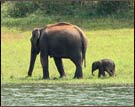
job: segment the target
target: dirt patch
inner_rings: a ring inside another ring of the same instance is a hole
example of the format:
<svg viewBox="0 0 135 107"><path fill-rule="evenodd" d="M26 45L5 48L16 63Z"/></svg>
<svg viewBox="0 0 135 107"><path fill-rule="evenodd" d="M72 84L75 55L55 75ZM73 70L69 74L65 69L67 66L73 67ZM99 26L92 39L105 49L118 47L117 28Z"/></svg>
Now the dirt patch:
<svg viewBox="0 0 135 107"><path fill-rule="evenodd" d="M24 37L24 35L16 33L8 32L2 32L1 35L1 40L6 42L11 41L15 41L21 39L25 38Z"/></svg>

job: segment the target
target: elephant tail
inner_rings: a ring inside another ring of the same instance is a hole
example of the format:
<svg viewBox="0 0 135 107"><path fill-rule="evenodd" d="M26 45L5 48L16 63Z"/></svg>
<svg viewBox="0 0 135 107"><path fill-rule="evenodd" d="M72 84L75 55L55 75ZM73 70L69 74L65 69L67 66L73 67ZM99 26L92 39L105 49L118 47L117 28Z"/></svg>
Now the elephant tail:
<svg viewBox="0 0 135 107"><path fill-rule="evenodd" d="M77 30L80 34L82 42L82 59L83 57L82 62L84 61L84 67L86 67L86 57L84 56L86 56L87 42L86 36L84 32L77 26L74 25L74 28L77 29Z"/></svg>

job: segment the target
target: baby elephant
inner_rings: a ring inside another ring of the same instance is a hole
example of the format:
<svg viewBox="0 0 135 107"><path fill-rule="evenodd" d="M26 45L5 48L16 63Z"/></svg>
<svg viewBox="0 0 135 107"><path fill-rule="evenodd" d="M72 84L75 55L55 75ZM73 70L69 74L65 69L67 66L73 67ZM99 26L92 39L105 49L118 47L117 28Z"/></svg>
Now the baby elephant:
<svg viewBox="0 0 135 107"><path fill-rule="evenodd" d="M114 76L115 70L115 65L113 61L109 59L101 59L103 60L93 62L92 67L92 75L94 76L93 72L97 69L99 69L98 77L100 77L102 76L100 75L105 76L105 70L109 75L110 76Z"/></svg>

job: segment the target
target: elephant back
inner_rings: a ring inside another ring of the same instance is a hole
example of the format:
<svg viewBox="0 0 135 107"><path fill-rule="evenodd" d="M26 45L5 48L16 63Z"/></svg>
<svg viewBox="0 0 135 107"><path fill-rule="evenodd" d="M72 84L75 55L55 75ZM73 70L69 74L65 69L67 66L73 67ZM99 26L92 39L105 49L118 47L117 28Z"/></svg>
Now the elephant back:
<svg viewBox="0 0 135 107"><path fill-rule="evenodd" d="M82 30L82 29L75 25L65 22L59 22L61 23L51 24L50 24L45 27L47 33L48 32L58 30L70 29L68 30L72 31L71 30L73 31L76 30L74 31L78 30L76 31L80 34L82 45L82 59L83 57L82 61L82 63L84 59L84 65L86 68L86 62L85 58L87 46L87 39L85 34Z"/></svg>
<svg viewBox="0 0 135 107"><path fill-rule="evenodd" d="M47 25L46 28L48 28L58 26L68 25L72 25L72 24L65 22L59 22L61 23L51 24Z"/></svg>

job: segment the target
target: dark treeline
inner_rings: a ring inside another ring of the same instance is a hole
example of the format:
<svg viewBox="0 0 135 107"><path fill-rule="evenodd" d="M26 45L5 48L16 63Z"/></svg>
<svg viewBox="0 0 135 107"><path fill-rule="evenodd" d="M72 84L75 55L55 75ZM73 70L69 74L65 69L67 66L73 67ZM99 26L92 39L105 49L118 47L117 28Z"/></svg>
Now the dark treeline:
<svg viewBox="0 0 135 107"><path fill-rule="evenodd" d="M84 18L87 17L100 17L112 16L120 18L123 17L129 17L133 18L134 5L134 1L132 0L111 1L107 0L106 1L102 0L103 1L98 0L90 1L92 0L35 0L31 1L20 1L22 2L14 1L6 1L2 3L2 16L5 17L13 17L15 18L20 17L24 17L28 16L32 14L43 15L58 15L82 17Z"/></svg>

